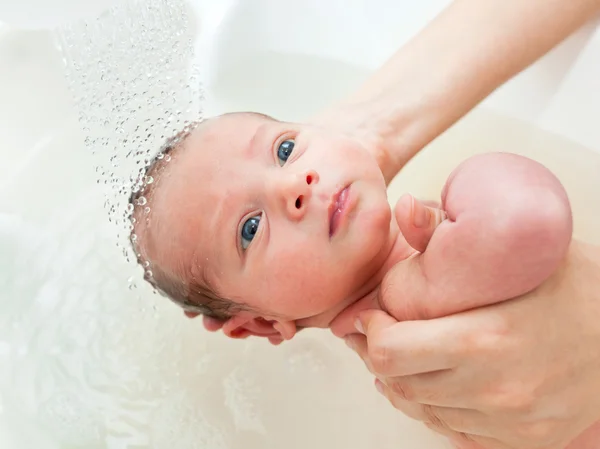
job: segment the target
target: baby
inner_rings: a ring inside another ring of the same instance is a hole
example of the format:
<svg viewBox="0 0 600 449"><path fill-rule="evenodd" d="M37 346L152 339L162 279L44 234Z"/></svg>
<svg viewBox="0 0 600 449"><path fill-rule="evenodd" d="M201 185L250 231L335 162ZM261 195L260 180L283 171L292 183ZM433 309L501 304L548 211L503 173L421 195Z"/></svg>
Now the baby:
<svg viewBox="0 0 600 449"><path fill-rule="evenodd" d="M233 113L207 120L172 140L146 173L153 180L132 198L134 209L134 245L147 268L147 278L158 290L190 312L228 319L222 330L230 337L264 336L275 343L292 338L301 327L329 327L342 311L380 307L399 320L406 316L402 302L379 304L375 293L384 275L396 263L412 256L422 257L416 273L407 282L406 289L419 289L440 316L516 297L537 287L557 268L566 253L573 232L569 201L561 184L547 169L530 159L510 154L487 154L471 158L459 166L448 179L442 193L441 209L432 208L407 195L396 204L394 219L386 195L386 184L374 157L356 141L313 126L284 123L256 113ZM345 334L341 323L335 333Z"/></svg>
<svg viewBox="0 0 600 449"><path fill-rule="evenodd" d="M222 330L230 337L263 336L275 343L291 339L301 327L331 327L338 336L354 332L351 317L364 308L382 308L399 321L415 314L405 308L401 298L382 304L375 293L386 272L396 263L411 257L420 257L404 287L421 293L430 319L513 298L536 288L555 271L565 255L572 235L572 218L568 198L560 182L547 169L532 160L512 154L492 153L470 158L455 169L447 181L441 195L441 208L430 207L408 195L398 200L393 218L386 195L386 182L373 156L358 141L313 126L284 123L256 113L233 113L207 120L173 138L147 170L145 186L132 196L134 232L131 240L147 270L146 277L158 290L192 314L202 314L226 320ZM583 434L569 449L587 449L596 437Z"/></svg>

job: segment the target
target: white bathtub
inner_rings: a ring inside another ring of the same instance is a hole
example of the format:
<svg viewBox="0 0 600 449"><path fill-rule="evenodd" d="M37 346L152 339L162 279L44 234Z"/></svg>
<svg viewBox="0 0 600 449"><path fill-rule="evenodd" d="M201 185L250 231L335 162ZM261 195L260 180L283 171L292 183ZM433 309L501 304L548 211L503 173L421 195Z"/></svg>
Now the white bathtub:
<svg viewBox="0 0 600 449"><path fill-rule="evenodd" d="M132 270L114 244L113 228L107 224L102 196L64 76L60 54L47 31L19 31L0 25L0 324L0 447L4 449L245 448L278 448L417 449L446 447L446 443L418 424L402 417L374 392L370 377L356 357L325 331L309 332L276 349L257 341L237 342L204 332L199 322L186 321L177 309L142 285L132 292L127 287ZM292 120L300 119L350 90L448 2L366 1L303 2L246 0L197 4L202 35L196 45L207 88L207 112L212 114L230 110L256 110ZM595 241L600 217L587 212L599 192L600 152L600 34L591 25L497 93L414 161L391 188L390 199L406 189L423 196L435 196L451 167L472 153L491 150L517 151L543 161L560 176L572 196L578 235Z"/></svg>

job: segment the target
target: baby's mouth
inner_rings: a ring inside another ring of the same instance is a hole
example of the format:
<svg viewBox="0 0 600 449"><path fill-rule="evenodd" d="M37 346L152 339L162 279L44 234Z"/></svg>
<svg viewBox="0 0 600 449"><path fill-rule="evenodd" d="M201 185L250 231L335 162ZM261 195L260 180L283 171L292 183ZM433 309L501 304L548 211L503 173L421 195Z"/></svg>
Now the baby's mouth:
<svg viewBox="0 0 600 449"><path fill-rule="evenodd" d="M329 207L329 234L330 238L333 237L339 228L343 218L345 217L347 210L347 206L350 190L350 184L338 192L333 196L332 201Z"/></svg>

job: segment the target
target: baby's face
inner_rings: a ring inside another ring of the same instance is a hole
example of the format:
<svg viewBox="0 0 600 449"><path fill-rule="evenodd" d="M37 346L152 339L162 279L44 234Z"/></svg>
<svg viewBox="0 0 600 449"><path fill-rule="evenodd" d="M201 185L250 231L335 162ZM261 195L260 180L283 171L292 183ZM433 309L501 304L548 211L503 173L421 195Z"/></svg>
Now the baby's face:
<svg viewBox="0 0 600 449"><path fill-rule="evenodd" d="M174 270L191 273L202 272L220 295L247 306L263 318L293 320L302 326L326 327L335 316L360 295L386 259L394 240L390 230L391 215L383 176L373 157L357 142L313 127L278 122L254 114L232 114L205 121L189 136L173 158L152 200L152 221L157 224L158 247L153 252L160 255L161 263L172 264Z"/></svg>

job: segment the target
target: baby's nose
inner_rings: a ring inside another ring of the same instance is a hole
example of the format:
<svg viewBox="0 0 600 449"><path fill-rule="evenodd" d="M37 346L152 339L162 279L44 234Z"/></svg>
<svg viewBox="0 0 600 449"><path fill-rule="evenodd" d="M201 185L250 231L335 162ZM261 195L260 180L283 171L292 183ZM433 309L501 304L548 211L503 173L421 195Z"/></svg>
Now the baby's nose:
<svg viewBox="0 0 600 449"><path fill-rule="evenodd" d="M282 181L280 188L280 192L282 197L282 201L285 212L289 217L295 220L301 219L305 214L312 195L312 191L314 186L319 180L318 174L313 170L308 170L302 173L287 174Z"/></svg>

